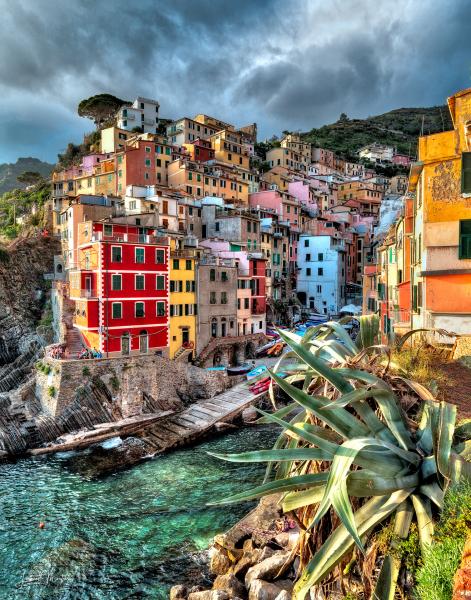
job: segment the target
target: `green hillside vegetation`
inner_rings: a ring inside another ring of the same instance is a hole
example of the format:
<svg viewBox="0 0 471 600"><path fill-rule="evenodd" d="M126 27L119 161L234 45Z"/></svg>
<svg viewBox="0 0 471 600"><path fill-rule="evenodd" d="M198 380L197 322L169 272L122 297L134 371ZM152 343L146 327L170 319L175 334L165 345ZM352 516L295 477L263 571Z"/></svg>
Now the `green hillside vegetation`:
<svg viewBox="0 0 471 600"><path fill-rule="evenodd" d="M36 158L29 157L25 158L20 158L14 163L6 163L0 164L0 195L16 188L23 188L28 185L28 181L20 182L16 178L25 172L33 172L38 173L44 177L49 177L54 165L40 160Z"/></svg>
<svg viewBox="0 0 471 600"><path fill-rule="evenodd" d="M376 116L365 119L349 119L347 115L342 114L337 122L317 128L311 130L302 134L304 141L333 151L341 157L352 160L358 160L357 152L362 147L372 142L376 142L396 147L399 153L404 153L415 157L417 152L417 140L423 129L424 135L449 130L453 128L448 108L444 105L427 108L401 108Z"/></svg>
<svg viewBox="0 0 471 600"><path fill-rule="evenodd" d="M23 227L36 227L41 226L45 223L44 206L51 193L51 185L49 180L44 179L27 190L18 188L4 193L0 197L0 236L9 239L15 238ZM24 225L15 224L15 218L18 219L25 216Z"/></svg>

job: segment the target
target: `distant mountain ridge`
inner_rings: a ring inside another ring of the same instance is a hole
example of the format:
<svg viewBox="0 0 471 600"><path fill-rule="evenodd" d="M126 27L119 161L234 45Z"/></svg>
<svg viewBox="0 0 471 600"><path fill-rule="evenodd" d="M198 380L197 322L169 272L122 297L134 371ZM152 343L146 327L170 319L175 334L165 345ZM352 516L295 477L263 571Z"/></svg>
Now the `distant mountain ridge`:
<svg viewBox="0 0 471 600"><path fill-rule="evenodd" d="M402 108L393 110L383 114L362 119L350 119L344 114L337 122L312 129L301 134L304 141L334 151L340 156L353 160L358 160L357 152L363 146L376 141L383 144L396 147L398 152L407 154L414 157L417 153L417 140L422 131L424 135L449 130L453 128L447 105L424 108Z"/></svg>
<svg viewBox="0 0 471 600"><path fill-rule="evenodd" d="M17 159L16 163L6 163L0 164L0 195L15 188L24 188L27 186L17 181L16 177L26 171L31 171L38 172L45 177L49 177L54 166L54 165L32 157L23 157Z"/></svg>

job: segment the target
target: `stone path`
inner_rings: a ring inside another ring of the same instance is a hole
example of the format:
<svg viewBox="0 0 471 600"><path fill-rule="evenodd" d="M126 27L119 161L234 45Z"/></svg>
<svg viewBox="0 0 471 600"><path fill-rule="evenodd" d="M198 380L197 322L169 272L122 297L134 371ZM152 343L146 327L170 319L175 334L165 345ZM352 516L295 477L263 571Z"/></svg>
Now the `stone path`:
<svg viewBox="0 0 471 600"><path fill-rule="evenodd" d="M149 447L149 453L158 453L191 443L201 438L218 423L229 423L241 414L244 409L263 398L267 393L256 395L251 393L246 384L242 383L233 387L229 390L210 399L201 401L193 404L183 411L162 419L158 423L147 429L139 436Z"/></svg>

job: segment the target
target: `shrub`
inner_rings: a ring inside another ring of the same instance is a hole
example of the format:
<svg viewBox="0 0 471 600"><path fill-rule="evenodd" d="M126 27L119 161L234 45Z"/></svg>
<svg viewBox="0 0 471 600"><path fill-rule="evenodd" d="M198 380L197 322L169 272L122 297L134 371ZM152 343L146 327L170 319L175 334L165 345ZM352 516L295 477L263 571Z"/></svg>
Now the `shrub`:
<svg viewBox="0 0 471 600"><path fill-rule="evenodd" d="M49 397L54 398L56 394L56 390L55 386L49 386L48 389L48 393Z"/></svg>
<svg viewBox="0 0 471 600"><path fill-rule="evenodd" d="M85 376L90 376L91 372L89 368L90 367L84 366L82 370L82 374Z"/></svg>
<svg viewBox="0 0 471 600"><path fill-rule="evenodd" d="M7 250L3 248L0 248L0 263L7 264L9 261L10 260L10 256Z"/></svg>

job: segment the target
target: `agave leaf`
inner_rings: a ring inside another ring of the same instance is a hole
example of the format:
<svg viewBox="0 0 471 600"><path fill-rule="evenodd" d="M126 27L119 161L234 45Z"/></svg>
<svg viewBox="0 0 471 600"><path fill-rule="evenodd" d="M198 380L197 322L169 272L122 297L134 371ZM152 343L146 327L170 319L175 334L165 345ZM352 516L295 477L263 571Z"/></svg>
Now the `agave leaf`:
<svg viewBox="0 0 471 600"><path fill-rule="evenodd" d="M276 464L276 471L275 480L283 479L287 477L290 473L293 465L293 461L278 461ZM290 438L286 444L285 449L291 451L299 447L299 441L296 439ZM276 463L270 462L271 465Z"/></svg>
<svg viewBox="0 0 471 600"><path fill-rule="evenodd" d="M423 459L421 466L421 475L423 479L425 479L432 475L435 475L437 472L437 467L436 460L434 455L428 456Z"/></svg>
<svg viewBox="0 0 471 600"><path fill-rule="evenodd" d="M231 462L253 463L275 461L273 462L286 461L293 461L332 460L332 455L317 448L302 447L300 448L273 450L261 450L232 454L207 452L207 454L226 461Z"/></svg>
<svg viewBox="0 0 471 600"><path fill-rule="evenodd" d="M313 340L310 345L316 348L313 352L315 356L323 359L329 362L333 360L342 363L344 363L351 354L342 345L334 340Z"/></svg>
<svg viewBox="0 0 471 600"><path fill-rule="evenodd" d="M311 396L280 378L275 374L269 371L270 374L281 389L302 406L326 423L331 428L342 436L346 438L353 435L366 435L368 432L367 428L357 419L353 415L342 409L334 413L331 411L323 411L329 399L316 396Z"/></svg>
<svg viewBox="0 0 471 600"><path fill-rule="evenodd" d="M399 557L392 554L388 554L384 558L380 573L378 577L376 585L372 595L372 600L394 600L398 575L400 569L401 561ZM398 508L396 512L394 528L394 535L395 537L391 543L392 547L397 547L397 539L407 539L413 515L413 511L409 501L405 500Z"/></svg>
<svg viewBox="0 0 471 600"><path fill-rule="evenodd" d="M433 451L433 433L438 426L439 414L439 405L435 401L428 400L424 403L420 422L416 434L417 443L427 455Z"/></svg>
<svg viewBox="0 0 471 600"><path fill-rule="evenodd" d="M450 456L450 479L454 482L459 481L462 477L471 480L471 463L464 459L456 453L452 452Z"/></svg>
<svg viewBox="0 0 471 600"><path fill-rule="evenodd" d="M293 432L300 438L319 447L321 449L334 455L338 445L327 440L315 433L309 432L304 428L298 426L287 422L276 417L272 414L267 413L258 407L256 410L261 414L265 416L268 420L278 424L285 428L285 430Z"/></svg>
<svg viewBox="0 0 471 600"><path fill-rule="evenodd" d="M275 364L273 368L273 372L277 372L280 368L283 361L287 358L292 358L296 356L293 352L288 352L281 355L278 360ZM269 392L269 397L273 407L276 409L277 408L275 399L274 392L273 380L271 380L268 392Z"/></svg>
<svg viewBox="0 0 471 600"><path fill-rule="evenodd" d="M436 450L436 456L438 469L443 476L449 478L450 474L450 462L449 462L452 444L453 435L456 419L457 410L456 406L445 402L441 402L439 412L439 421Z"/></svg>
<svg viewBox="0 0 471 600"><path fill-rule="evenodd" d="M426 387L421 384L417 382L401 376L395 376L395 379L400 379L410 387L422 400L427 401L435 401L435 397Z"/></svg>
<svg viewBox="0 0 471 600"><path fill-rule="evenodd" d="M352 390L353 387L345 378L338 374L336 370L332 369L322 360L314 356L311 352L301 345L292 341L284 332L280 331L279 334L283 340L287 343L298 356L302 360L321 376L328 381L342 393L346 393Z"/></svg>
<svg viewBox="0 0 471 600"><path fill-rule="evenodd" d="M459 441L466 441L471 439L471 419L465 422L458 425L455 430L454 435L454 440Z"/></svg>
<svg viewBox="0 0 471 600"><path fill-rule="evenodd" d="M434 529L433 524L432 517L431 504L429 499L416 494L412 494L411 497L417 519L419 536L422 552L423 553L431 543Z"/></svg>
<svg viewBox="0 0 471 600"><path fill-rule="evenodd" d="M328 471L323 473L299 475L290 477L283 479L272 481L217 501L208 503L208 506L229 504L259 498L266 495L300 489L308 487L315 486L320 483L325 485L328 475Z"/></svg>
<svg viewBox="0 0 471 600"><path fill-rule="evenodd" d="M333 532L311 560L294 586L292 598L296 600L304 600L311 587L321 581L342 559L353 547L354 541L344 526L340 525ZM383 496L372 498L355 513L355 523L360 537L366 534L375 526L380 523L392 513L410 494L410 490L402 490L389 496Z"/></svg>
<svg viewBox="0 0 471 600"><path fill-rule="evenodd" d="M349 474L347 480L347 488L349 496L361 498L375 496L382 496L389 495L401 490L408 489L411 493L419 484L419 477L417 473L401 477L388 477L380 476L365 469L354 471ZM318 503L323 499L325 488L325 483L320 483L314 487L299 491L288 492L284 497L282 503L284 512L288 512L309 505L313 505Z"/></svg>
<svg viewBox="0 0 471 600"><path fill-rule="evenodd" d="M349 352L352 357L358 353L358 348L350 337L347 331L338 322L330 321L324 325L329 328L335 335L338 339L342 341L345 347Z"/></svg>
<svg viewBox="0 0 471 600"><path fill-rule="evenodd" d="M458 443L458 444L453 447L453 451L467 461L471 461L471 440L466 440L468 441Z"/></svg>
<svg viewBox="0 0 471 600"><path fill-rule="evenodd" d="M296 440L290 440L287 436L284 430L277 439L272 449L279 449L287 445L289 447L296 447L297 443ZM262 483L265 483L269 480L271 472L273 468L274 464L273 462L268 462L263 481ZM293 417L290 422L295 423L301 421L305 418L305 411L303 410ZM288 471L283 464L282 467L278 469L277 475L275 478L283 478L282 476L278 477L278 475L281 471L284 473L286 469L286 474Z"/></svg>
<svg viewBox="0 0 471 600"><path fill-rule="evenodd" d="M379 332L379 319L378 315L363 315L359 317L360 329L360 337L359 335L361 349L365 349L376 344Z"/></svg>
<svg viewBox="0 0 471 600"><path fill-rule="evenodd" d="M418 489L418 492L427 497L440 509L444 508L443 507L444 497L444 492L442 488L438 484L435 480L434 482L421 485Z"/></svg>
<svg viewBox="0 0 471 600"><path fill-rule="evenodd" d="M295 402L293 402L272 413L273 414L279 418L282 418L294 412L294 410L299 409L299 404ZM263 424L267 423L268 422L264 417L260 417L262 418L257 419L256 423Z"/></svg>

